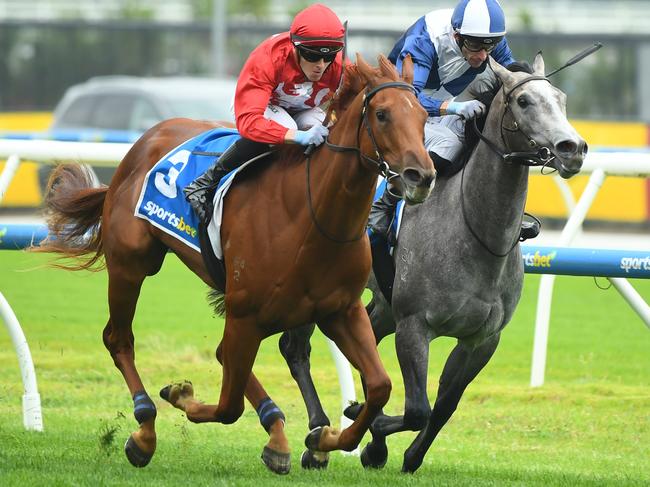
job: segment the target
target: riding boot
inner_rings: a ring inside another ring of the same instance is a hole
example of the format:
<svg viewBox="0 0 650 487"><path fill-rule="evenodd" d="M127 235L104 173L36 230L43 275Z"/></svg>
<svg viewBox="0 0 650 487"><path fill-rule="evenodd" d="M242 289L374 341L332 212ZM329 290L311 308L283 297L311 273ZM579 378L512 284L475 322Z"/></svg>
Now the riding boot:
<svg viewBox="0 0 650 487"><path fill-rule="evenodd" d="M368 221L368 228L372 234L389 242L391 246L395 244L395 236L391 233L391 228L395 215L396 207L401 197L394 193L395 188L387 186L380 198L374 202L371 208Z"/></svg>
<svg viewBox="0 0 650 487"><path fill-rule="evenodd" d="M186 199L190 204L201 221L207 224L212 217L213 209L213 199L215 191L221 179L227 174L251 159L267 150L269 146L265 143L256 142L245 138L241 138L224 151L217 161L200 176L183 189Z"/></svg>
<svg viewBox="0 0 650 487"><path fill-rule="evenodd" d="M520 242L537 237L540 232L541 228L541 223L539 219L532 215L528 213L523 214L531 219L529 220L522 220L519 240Z"/></svg>

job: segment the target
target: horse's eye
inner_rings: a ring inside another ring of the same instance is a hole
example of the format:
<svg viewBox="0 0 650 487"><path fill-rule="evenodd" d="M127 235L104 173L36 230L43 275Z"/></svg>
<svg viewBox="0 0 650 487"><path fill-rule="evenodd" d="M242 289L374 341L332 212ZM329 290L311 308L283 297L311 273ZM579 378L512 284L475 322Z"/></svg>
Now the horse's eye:
<svg viewBox="0 0 650 487"><path fill-rule="evenodd" d="M386 112L382 110L377 110L376 113L376 117L378 121L382 122L386 121L387 117Z"/></svg>
<svg viewBox="0 0 650 487"><path fill-rule="evenodd" d="M522 95L518 97L517 100L518 105L522 108L526 108L529 104L528 99L523 95Z"/></svg>

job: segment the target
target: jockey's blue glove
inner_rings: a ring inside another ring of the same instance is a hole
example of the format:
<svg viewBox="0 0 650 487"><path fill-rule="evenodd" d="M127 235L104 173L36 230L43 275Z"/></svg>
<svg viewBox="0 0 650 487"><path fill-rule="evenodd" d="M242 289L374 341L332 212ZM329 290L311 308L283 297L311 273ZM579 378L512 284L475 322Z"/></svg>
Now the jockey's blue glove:
<svg viewBox="0 0 650 487"><path fill-rule="evenodd" d="M477 100L469 100L471 101L459 102L453 101L449 103L446 109L446 113L458 115L466 120L470 120L481 115L485 112L485 105Z"/></svg>
<svg viewBox="0 0 650 487"><path fill-rule="evenodd" d="M296 143L306 146L313 144L317 146L323 143L325 139L329 132L328 128L320 124L312 126L308 131L296 130L294 139Z"/></svg>

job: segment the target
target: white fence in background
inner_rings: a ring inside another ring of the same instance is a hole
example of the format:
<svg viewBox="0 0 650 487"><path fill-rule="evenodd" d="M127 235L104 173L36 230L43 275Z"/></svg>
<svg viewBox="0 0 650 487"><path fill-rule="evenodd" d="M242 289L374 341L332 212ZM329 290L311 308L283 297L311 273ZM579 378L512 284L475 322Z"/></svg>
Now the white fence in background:
<svg viewBox="0 0 650 487"><path fill-rule="evenodd" d="M7 159L4 171L0 175L0 203L22 159L51 164L67 161L90 163L96 166L116 167L128 151L132 144L114 143L66 142L46 140L18 140L0 139L0 159ZM620 152L595 152L587 156L582 170L582 174L591 174L588 184L577 203L565 181L554 175L555 180L559 186L570 216L558 242L553 242L557 246L570 246L580 229L587 213L607 176L650 177L650 153ZM2 296L0 303L3 317L12 337L21 364L25 394L23 399L25 426L30 429L42 430L42 421L40 411L40 400L36 387L36 378L27 344L19 324L7 302ZM540 282L531 373L531 386L541 386L544 381L552 294L555 275L543 275ZM351 369L341 353L333 343L329 343L336 365L341 388L343 408L356 397ZM625 278L608 278L614 286L642 317L649 313L650 308ZM343 427L348 419L341 417Z"/></svg>
<svg viewBox="0 0 650 487"><path fill-rule="evenodd" d="M650 153L620 152L603 152L588 154L580 174L591 173L589 180L578 201L574 200L566 181L555 175L554 180L559 186L570 216L561 234L558 242L553 243L557 246L570 246L580 231L586 215L604 182L607 176L642 177L650 177ZM530 385L535 388L544 384L549 327L553 288L556 275L546 274L541 277L538 296ZM608 277L610 282L649 327L647 319L650 314L650 308L626 278Z"/></svg>

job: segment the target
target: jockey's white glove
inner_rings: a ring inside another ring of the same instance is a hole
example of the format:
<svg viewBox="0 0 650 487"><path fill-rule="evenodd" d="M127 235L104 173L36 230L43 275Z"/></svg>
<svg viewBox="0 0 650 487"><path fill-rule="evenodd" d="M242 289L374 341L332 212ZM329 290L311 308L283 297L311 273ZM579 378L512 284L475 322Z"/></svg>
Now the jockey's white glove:
<svg viewBox="0 0 650 487"><path fill-rule="evenodd" d="M477 100L469 100L471 101L459 102L453 101L448 103L446 110L446 114L454 114L460 116L466 120L470 120L480 116L485 112L485 105Z"/></svg>
<svg viewBox="0 0 650 487"><path fill-rule="evenodd" d="M329 132L328 128L322 125L318 124L313 126L307 131L298 130L295 132L294 141L299 144L306 146L313 144L317 146L323 143Z"/></svg>

